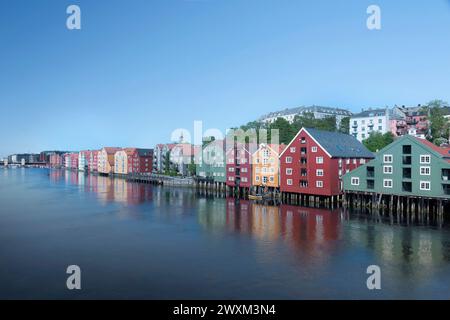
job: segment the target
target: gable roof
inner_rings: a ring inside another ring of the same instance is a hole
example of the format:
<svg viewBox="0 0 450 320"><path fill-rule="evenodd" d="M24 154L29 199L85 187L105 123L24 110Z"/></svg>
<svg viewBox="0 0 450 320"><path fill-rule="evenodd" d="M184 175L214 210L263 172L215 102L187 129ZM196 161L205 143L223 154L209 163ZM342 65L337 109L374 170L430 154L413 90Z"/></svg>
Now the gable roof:
<svg viewBox="0 0 450 320"><path fill-rule="evenodd" d="M117 147L104 147L103 150L108 154L115 154L116 152L121 150L121 148Z"/></svg>
<svg viewBox="0 0 450 320"><path fill-rule="evenodd" d="M450 158L450 148L448 147L441 147L437 146L431 142L425 139L421 139L416 137L414 137L415 139L429 148L435 151L439 154L444 158Z"/></svg>
<svg viewBox="0 0 450 320"><path fill-rule="evenodd" d="M354 136L342 133L320 130L313 128L301 128L297 134L283 151L280 153L280 158L288 148L297 138L302 131L305 131L327 154L329 156L333 158L374 158L374 154L367 149L362 143L357 140Z"/></svg>
<svg viewBox="0 0 450 320"><path fill-rule="evenodd" d="M386 115L388 110L385 108L381 108L377 109L371 109L363 111L357 114L355 114L350 118L372 117L373 116L384 116Z"/></svg>

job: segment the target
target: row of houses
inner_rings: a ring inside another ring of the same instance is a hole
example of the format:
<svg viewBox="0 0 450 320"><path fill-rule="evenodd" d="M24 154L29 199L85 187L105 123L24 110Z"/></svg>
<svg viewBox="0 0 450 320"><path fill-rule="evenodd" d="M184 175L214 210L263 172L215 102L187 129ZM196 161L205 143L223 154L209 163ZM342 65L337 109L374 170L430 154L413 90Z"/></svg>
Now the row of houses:
<svg viewBox="0 0 450 320"><path fill-rule="evenodd" d="M137 173L151 173L153 169L153 149L131 148L105 147L100 150L86 150L78 152L67 152L65 153L55 152L49 155L49 165L53 167L64 167L76 170L85 171L96 172L107 175L112 174L124 174L122 175Z"/></svg>
<svg viewBox="0 0 450 320"><path fill-rule="evenodd" d="M307 128L302 128L288 145L262 144L255 146L250 143L235 142L230 144L221 139L204 145L196 166L196 174L200 180L226 186L230 189L249 194L254 189L282 192L286 194L332 197L339 196L349 192L357 192L410 197L423 197L445 199L450 199L450 148L436 146L426 140L409 135L400 137L387 147L375 154L370 151L352 135Z"/></svg>

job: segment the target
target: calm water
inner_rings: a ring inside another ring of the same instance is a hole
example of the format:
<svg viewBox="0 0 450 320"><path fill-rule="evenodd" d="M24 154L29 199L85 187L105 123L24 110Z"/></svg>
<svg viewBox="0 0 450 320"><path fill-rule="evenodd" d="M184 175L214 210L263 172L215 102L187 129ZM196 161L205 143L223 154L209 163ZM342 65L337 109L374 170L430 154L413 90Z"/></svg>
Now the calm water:
<svg viewBox="0 0 450 320"><path fill-rule="evenodd" d="M333 299L410 298L450 298L450 231L448 227L419 226L407 227L386 221L375 221L371 217L334 211L283 205L278 207L257 205L250 202L196 195L194 190L164 188L57 170L31 169L0 169L0 298L89 298L230 299L294 299L317 298ZM73 264L80 265L82 272L82 291L66 290L66 267ZM382 290L369 291L366 286L366 267L373 264L380 265L382 273Z"/></svg>

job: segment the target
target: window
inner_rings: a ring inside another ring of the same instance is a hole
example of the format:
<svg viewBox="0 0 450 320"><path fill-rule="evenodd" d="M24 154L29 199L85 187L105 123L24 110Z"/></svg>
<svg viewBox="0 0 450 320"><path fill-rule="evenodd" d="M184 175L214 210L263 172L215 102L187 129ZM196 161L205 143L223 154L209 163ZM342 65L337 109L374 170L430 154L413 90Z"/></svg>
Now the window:
<svg viewBox="0 0 450 320"><path fill-rule="evenodd" d="M366 162L367 161L363 158L360 159L360 164L365 164Z"/></svg>
<svg viewBox="0 0 450 320"><path fill-rule="evenodd" d="M323 169L317 169L316 172L316 176L321 177L325 174L324 173Z"/></svg>
<svg viewBox="0 0 450 320"><path fill-rule="evenodd" d="M241 171L242 172L244 173L247 172L247 168L242 168Z"/></svg>
<svg viewBox="0 0 450 320"><path fill-rule="evenodd" d="M296 148L295 147L291 147L290 150L291 153L295 153L296 152Z"/></svg>
<svg viewBox="0 0 450 320"><path fill-rule="evenodd" d="M306 138L304 137L301 138L301 143L304 144L306 143Z"/></svg>
<svg viewBox="0 0 450 320"><path fill-rule="evenodd" d="M260 173L260 167L256 167L255 170L256 173Z"/></svg>
<svg viewBox="0 0 450 320"><path fill-rule="evenodd" d="M273 183L274 181L274 176L270 176L269 179L269 181Z"/></svg>
<svg viewBox="0 0 450 320"><path fill-rule="evenodd" d="M378 123L381 124L382 123L382 119L378 119Z"/></svg>
<svg viewBox="0 0 450 320"><path fill-rule="evenodd" d="M431 183L428 181L420 181L420 190L424 190L427 191L431 190Z"/></svg>
<svg viewBox="0 0 450 320"><path fill-rule="evenodd" d="M292 175L292 171L293 172L292 168L286 168L286 175Z"/></svg>
<svg viewBox="0 0 450 320"><path fill-rule="evenodd" d="M420 155L420 164L430 164L431 162L431 156L429 155Z"/></svg>
<svg viewBox="0 0 450 320"><path fill-rule="evenodd" d="M228 169L229 172L234 172L234 167L229 167L229 171Z"/></svg>
<svg viewBox="0 0 450 320"><path fill-rule="evenodd" d="M355 164L357 164L357 159L353 159L353 164L357 165Z"/></svg>
<svg viewBox="0 0 450 320"><path fill-rule="evenodd" d="M359 177L352 177L351 180L351 185L358 186L359 186L360 182L360 181Z"/></svg>
<svg viewBox="0 0 450 320"><path fill-rule="evenodd" d="M293 180L291 179L287 179L287 185L292 185L293 184Z"/></svg>
<svg viewBox="0 0 450 320"><path fill-rule="evenodd" d="M292 163L292 157L286 157L286 163Z"/></svg>
<svg viewBox="0 0 450 320"><path fill-rule="evenodd" d="M263 176L262 178L262 182L265 183L267 183L267 179L268 181L267 176Z"/></svg>
<svg viewBox="0 0 450 320"><path fill-rule="evenodd" d="M350 159L346 159L346 164L350 164Z"/></svg>
<svg viewBox="0 0 450 320"><path fill-rule="evenodd" d="M317 146L313 146L311 149L311 152L315 153L316 151L317 153L318 148L317 150Z"/></svg>
<svg viewBox="0 0 450 320"><path fill-rule="evenodd" d="M383 156L383 159L384 163L392 163L393 161L393 156L391 154L387 154Z"/></svg>
<svg viewBox="0 0 450 320"><path fill-rule="evenodd" d="M260 176L258 175L256 175L255 179L256 181L260 181Z"/></svg>
<svg viewBox="0 0 450 320"><path fill-rule="evenodd" d="M323 188L323 181L316 181L316 187L319 188Z"/></svg>
<svg viewBox="0 0 450 320"><path fill-rule="evenodd" d="M383 173L386 174L392 174L393 172L393 167L389 165L385 165L384 167L383 165Z"/></svg>
<svg viewBox="0 0 450 320"><path fill-rule="evenodd" d="M319 164L323 164L323 157L316 157L316 163Z"/></svg>
<svg viewBox="0 0 450 320"><path fill-rule="evenodd" d="M431 167L427 166L421 166L420 169L420 175L430 175L431 173Z"/></svg>
<svg viewBox="0 0 450 320"><path fill-rule="evenodd" d="M234 177L229 177L228 180L230 181L234 181Z"/></svg>
<svg viewBox="0 0 450 320"><path fill-rule="evenodd" d="M386 188L392 188L393 186L393 180L391 179L384 179L383 182L383 186Z"/></svg>
<svg viewBox="0 0 450 320"><path fill-rule="evenodd" d="M247 182L247 178L246 177L242 177L242 182Z"/></svg>
<svg viewBox="0 0 450 320"><path fill-rule="evenodd" d="M378 130L381 131L382 131L382 126L378 126Z"/></svg>

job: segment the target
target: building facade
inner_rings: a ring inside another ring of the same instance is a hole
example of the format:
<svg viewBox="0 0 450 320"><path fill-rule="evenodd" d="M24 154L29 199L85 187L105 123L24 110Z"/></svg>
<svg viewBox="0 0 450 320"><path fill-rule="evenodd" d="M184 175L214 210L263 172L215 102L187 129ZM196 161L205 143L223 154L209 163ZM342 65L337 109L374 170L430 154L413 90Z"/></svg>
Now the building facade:
<svg viewBox="0 0 450 320"><path fill-rule="evenodd" d="M368 138L370 134L374 132L378 132L384 134L391 131L389 117L389 109L387 108L385 109L381 109L367 110L362 112L358 114L353 115L350 119L350 134L354 136L358 141L362 141Z"/></svg>
<svg viewBox="0 0 450 320"><path fill-rule="evenodd" d="M91 172L97 172L98 170L98 156L99 152L98 150L94 150L89 153L88 170Z"/></svg>
<svg viewBox="0 0 450 320"><path fill-rule="evenodd" d="M259 147L257 151L252 155L252 186L258 187L279 188L279 156L286 146L284 144L280 145L274 144L266 144L262 143Z"/></svg>
<svg viewBox="0 0 450 320"><path fill-rule="evenodd" d="M81 171L88 171L89 169L89 161L91 152L90 150L86 150L84 151L80 151L78 157L78 169Z"/></svg>
<svg viewBox="0 0 450 320"><path fill-rule="evenodd" d="M121 150L121 148L113 147L104 147L99 151L98 156L98 173L106 175L110 174L115 172L114 171L115 160L114 158L117 151Z"/></svg>
<svg viewBox="0 0 450 320"><path fill-rule="evenodd" d="M201 178L214 182L225 183L226 181L225 149L225 140L216 140L204 145L201 152L196 159L196 175Z"/></svg>
<svg viewBox="0 0 450 320"><path fill-rule="evenodd" d="M341 133L302 128L280 155L280 192L325 196L333 196L341 194L342 190L342 183L341 178L345 173L355 169L374 157L372 153L366 149L363 145L352 136Z"/></svg>
<svg viewBox="0 0 450 320"><path fill-rule="evenodd" d="M270 113L263 116L258 120L269 124L274 122L278 118L283 118L291 123L294 121L295 116L300 115L307 113L312 113L316 119L323 119L327 117L336 117L336 126L338 129L343 118L351 116L353 114L349 111L344 109L338 108L319 106L312 105L308 107L304 106L302 107L292 108Z"/></svg>
<svg viewBox="0 0 450 320"><path fill-rule="evenodd" d="M169 170L170 164L170 152L176 144L157 144L154 149L153 162L153 172L156 173L163 173Z"/></svg>
<svg viewBox="0 0 450 320"><path fill-rule="evenodd" d="M450 148L444 148L438 147L426 140L406 135L405 135L378 152L375 159L355 170L345 175L343 179L345 192L365 192L387 195L408 196L450 199Z"/></svg>
<svg viewBox="0 0 450 320"><path fill-rule="evenodd" d="M114 173L119 174L148 173L151 173L153 165L153 149L127 148L123 148L125 149L120 150L115 153L115 166Z"/></svg>
<svg viewBox="0 0 450 320"><path fill-rule="evenodd" d="M232 188L236 187L241 188L250 188L252 184L252 166L251 161L252 159L251 154L252 146L248 143L244 143L236 142L230 146L226 144L226 185Z"/></svg>

